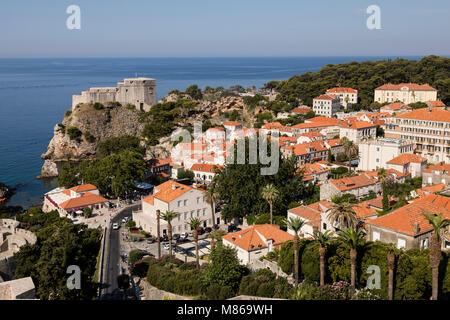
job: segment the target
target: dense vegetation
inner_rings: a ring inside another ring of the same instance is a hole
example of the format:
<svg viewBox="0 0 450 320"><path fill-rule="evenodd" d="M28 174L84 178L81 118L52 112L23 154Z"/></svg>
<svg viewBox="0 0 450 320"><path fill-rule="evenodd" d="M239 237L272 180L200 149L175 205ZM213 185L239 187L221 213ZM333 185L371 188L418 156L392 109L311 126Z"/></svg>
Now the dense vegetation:
<svg viewBox="0 0 450 320"><path fill-rule="evenodd" d="M261 189L268 184L272 183L279 192L279 196L273 207L273 214L276 216L281 216L285 217L286 211L290 203L296 201L308 198L315 194L315 187L305 187L302 181L302 175L296 173L296 165L294 159L282 159L281 154L273 161L278 161L279 167L276 173L272 175L261 175L261 168L268 167L268 164L262 164L259 157L256 164L249 164L249 140L246 138L245 164L236 164L237 154L237 147L235 147L235 163L226 165L214 178L217 191L225 205L221 213L223 218L241 218L246 217L251 219L255 219L269 212L269 204L261 198ZM270 144L268 144L268 152L270 155Z"/></svg>
<svg viewBox="0 0 450 320"><path fill-rule="evenodd" d="M418 61L407 60L403 59L359 62L353 62L345 64L328 65L324 67L318 72L310 72L300 75L294 76L288 80L278 82L272 81L266 84L266 88L274 88L280 92L277 100L290 102L294 107L298 98L308 105L312 105L312 99L317 96L324 93L328 89L336 86L351 87L358 90L359 104L364 109L375 106L373 102L375 88L389 82L394 83L400 83L409 82L422 84L427 83L435 88L439 91L439 98L446 103L450 103L450 58L434 56L427 56Z"/></svg>
<svg viewBox="0 0 450 320"><path fill-rule="evenodd" d="M100 245L100 231L96 229L89 229L83 224L73 224L70 219L60 217L57 211L43 213L39 208L30 208L26 213L17 217L27 229L36 233L37 241L34 245L26 244L14 255L16 267L14 278L17 279L31 276L36 287L36 297L43 300L90 300L96 298L97 285L93 279ZM67 267L75 264L81 271L81 289L69 290L66 284L68 278Z"/></svg>
<svg viewBox="0 0 450 320"><path fill-rule="evenodd" d="M63 165L57 179L59 186L68 188L83 183L89 183L94 185L99 189L102 194L113 197L122 197L130 193L133 189L134 185L134 181L143 181L147 173L147 165L143 159L143 155L134 151L127 150L117 154L113 153L103 158L90 161L84 161L79 164L68 162Z"/></svg>
<svg viewBox="0 0 450 320"><path fill-rule="evenodd" d="M196 297L201 299L220 300L230 298L237 294L242 277L248 274L247 268L240 265L235 250L231 248L224 246L219 243L212 251L210 257L211 262L197 269L195 263L185 263L178 259L172 258L165 256L160 259L150 258L146 259L143 263L148 263L147 281L152 285L160 289L177 294Z"/></svg>
<svg viewBox="0 0 450 320"><path fill-rule="evenodd" d="M127 135L122 135L124 136L114 137L108 138L100 142L99 143L97 148L98 156L102 158L110 155L114 153L117 154L123 151L128 150L136 152L145 155L145 148L140 145L140 140L138 137Z"/></svg>
<svg viewBox="0 0 450 320"><path fill-rule="evenodd" d="M429 262L429 249L411 249L409 250L395 250L394 299L429 299L431 292L431 268ZM364 288L370 273L365 272L369 265L376 265L380 267L381 275L381 290L372 290L383 299L387 299L388 289L388 266L387 254L391 248L390 244L379 242L367 242L358 249L357 272L357 287ZM341 240L335 240L328 243L325 260L325 267L326 283L335 283L341 281L350 282L350 260L348 247ZM320 274L319 267L319 251L317 242L301 239L299 243L299 268L300 278L311 283L318 283ZM441 299L450 299L450 266L448 253L443 253L441 261L440 281ZM293 272L294 264L294 256L293 241L283 244L276 260L284 272L289 273ZM314 285L309 289L316 290L318 285Z"/></svg>

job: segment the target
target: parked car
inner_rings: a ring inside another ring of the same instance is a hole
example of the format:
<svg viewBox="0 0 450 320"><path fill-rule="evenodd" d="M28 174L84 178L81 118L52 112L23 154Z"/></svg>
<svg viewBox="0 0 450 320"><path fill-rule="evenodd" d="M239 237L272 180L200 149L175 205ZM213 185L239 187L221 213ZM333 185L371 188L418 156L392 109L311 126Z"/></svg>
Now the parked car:
<svg viewBox="0 0 450 320"><path fill-rule="evenodd" d="M173 234L172 237L173 240L177 240L180 239L180 234Z"/></svg>
<svg viewBox="0 0 450 320"><path fill-rule="evenodd" d="M198 227L197 230L197 234L200 235L204 234L205 232L204 228L202 227Z"/></svg>
<svg viewBox="0 0 450 320"><path fill-rule="evenodd" d="M150 237L146 239L147 243L151 244L155 242L155 241L156 240L151 237Z"/></svg>
<svg viewBox="0 0 450 320"><path fill-rule="evenodd" d="M114 230L118 230L119 228L119 224L117 223L113 223L113 226L112 226Z"/></svg>
<svg viewBox="0 0 450 320"><path fill-rule="evenodd" d="M228 229L229 234L231 232L235 232L237 228L235 225L230 225L229 224Z"/></svg>
<svg viewBox="0 0 450 320"><path fill-rule="evenodd" d="M208 227L207 227L204 229L206 233L211 233L212 232L212 228Z"/></svg>
<svg viewBox="0 0 450 320"><path fill-rule="evenodd" d="M180 239L180 240L184 240L188 238L188 233L184 232L182 234L181 232Z"/></svg>

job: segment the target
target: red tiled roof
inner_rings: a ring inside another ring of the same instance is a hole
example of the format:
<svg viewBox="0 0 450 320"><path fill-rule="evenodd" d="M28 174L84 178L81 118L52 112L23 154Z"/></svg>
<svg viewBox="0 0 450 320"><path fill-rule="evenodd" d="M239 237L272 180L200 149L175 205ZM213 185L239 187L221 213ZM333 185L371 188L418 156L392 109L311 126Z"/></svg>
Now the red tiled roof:
<svg viewBox="0 0 450 320"><path fill-rule="evenodd" d="M443 183L439 184L430 186L423 187L419 189L415 190L419 197L423 197L430 194L435 194L433 193L441 191L447 186Z"/></svg>
<svg viewBox="0 0 450 320"><path fill-rule="evenodd" d="M352 177L345 177L340 179L332 180L331 181L332 184L337 187L340 191L344 191L353 189L367 186L375 184L377 181L377 179L363 174L360 175Z"/></svg>
<svg viewBox="0 0 450 320"><path fill-rule="evenodd" d="M225 126L241 126L242 124L238 122L233 121L229 121L223 124Z"/></svg>
<svg viewBox="0 0 450 320"><path fill-rule="evenodd" d="M82 192L94 190L97 190L97 187L91 184L84 184L82 185L76 186L69 189L67 190L72 190L76 192Z"/></svg>
<svg viewBox="0 0 450 320"><path fill-rule="evenodd" d="M262 248L266 248L267 244L265 240L273 240L273 246L279 246L285 242L294 239L294 236L280 229L277 225L264 224L262 225L252 225L247 228L243 230L225 235L223 238L224 239L247 251L257 250Z"/></svg>
<svg viewBox="0 0 450 320"><path fill-rule="evenodd" d="M422 109L417 109L412 111L400 114L395 116L395 118L409 119L420 120L437 121L440 122L450 122L450 111L445 110L441 108L420 108Z"/></svg>
<svg viewBox="0 0 450 320"><path fill-rule="evenodd" d="M403 109L401 108L408 109L412 109L411 107L401 102L395 102L381 107L380 110L391 110L393 111Z"/></svg>
<svg viewBox="0 0 450 320"><path fill-rule="evenodd" d="M430 223L425 218L423 214L438 214L443 213L444 218L450 219L450 198L436 195L430 195L425 197L420 198L405 206L385 215L366 222L368 224L386 228L401 233L414 236L426 232L432 231L433 229ZM415 232L415 225L419 226L419 231Z"/></svg>
<svg viewBox="0 0 450 320"><path fill-rule="evenodd" d="M436 163L438 164L431 165L425 169L424 168L424 172L428 173L432 173L434 171L439 171L442 173L449 174L450 170L450 164L447 164L443 162L439 162L441 163Z"/></svg>
<svg viewBox="0 0 450 320"><path fill-rule="evenodd" d="M430 106L433 107L446 107L446 105L440 100L436 100L438 101L426 101L425 103Z"/></svg>
<svg viewBox="0 0 450 320"><path fill-rule="evenodd" d="M108 200L98 195L89 192L85 192L81 197L76 198L72 198L60 204L60 208L61 207L67 210L72 208L83 207L96 204L108 202Z"/></svg>
<svg viewBox="0 0 450 320"><path fill-rule="evenodd" d="M298 107L291 110L292 113L306 114L310 111L312 111L312 109L308 107Z"/></svg>
<svg viewBox="0 0 450 320"><path fill-rule="evenodd" d="M169 180L155 187L155 193L142 200L152 205L154 204L154 197L164 202L168 203L174 200L190 190L193 190L193 188L174 181ZM175 190L172 190L174 186Z"/></svg>
<svg viewBox="0 0 450 320"><path fill-rule="evenodd" d="M199 163L192 165L193 166L189 169L192 171L198 171L210 173L214 173L216 170L217 169L219 170L223 168L224 167L219 165L205 164L198 164Z"/></svg>
<svg viewBox="0 0 450 320"><path fill-rule="evenodd" d="M407 153L403 154L394 158L387 162L387 164L402 165L413 162L417 163L421 163L427 161L425 158L419 155L415 154L410 154Z"/></svg>
<svg viewBox="0 0 450 320"><path fill-rule="evenodd" d="M343 87L336 87L327 90L327 93L357 93L357 90L351 88Z"/></svg>
<svg viewBox="0 0 450 320"><path fill-rule="evenodd" d="M388 83L377 88L374 90L399 90L404 87L406 87L410 90L419 91L438 91L435 89L428 84L424 84L406 83L394 84Z"/></svg>
<svg viewBox="0 0 450 320"><path fill-rule="evenodd" d="M332 95L324 94L321 95L316 97L315 96L314 100L334 100L338 98Z"/></svg>

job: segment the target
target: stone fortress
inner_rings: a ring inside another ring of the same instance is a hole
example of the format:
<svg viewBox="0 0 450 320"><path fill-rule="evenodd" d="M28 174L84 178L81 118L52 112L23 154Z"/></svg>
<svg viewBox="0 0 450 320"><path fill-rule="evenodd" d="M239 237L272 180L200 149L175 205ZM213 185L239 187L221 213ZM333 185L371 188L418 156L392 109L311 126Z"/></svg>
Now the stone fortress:
<svg viewBox="0 0 450 320"><path fill-rule="evenodd" d="M79 103L93 103L118 102L123 105L130 104L134 105L138 110L148 112L152 105L156 104L156 79L148 78L128 78L118 83L117 87L90 88L89 90L84 91L79 95L72 95L72 111Z"/></svg>

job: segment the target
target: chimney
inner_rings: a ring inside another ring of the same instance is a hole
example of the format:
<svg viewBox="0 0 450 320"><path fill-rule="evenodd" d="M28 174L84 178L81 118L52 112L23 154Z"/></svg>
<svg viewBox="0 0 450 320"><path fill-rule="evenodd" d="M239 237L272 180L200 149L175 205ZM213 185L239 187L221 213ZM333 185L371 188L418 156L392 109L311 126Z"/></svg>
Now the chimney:
<svg viewBox="0 0 450 320"><path fill-rule="evenodd" d="M174 184L172 184L172 190L176 190L177 186Z"/></svg>
<svg viewBox="0 0 450 320"><path fill-rule="evenodd" d="M419 223L416 222L414 225L414 229L413 230L415 234L419 233L420 230Z"/></svg>
<svg viewBox="0 0 450 320"><path fill-rule="evenodd" d="M234 236L232 236L232 242L234 243L236 239L236 237Z"/></svg>

